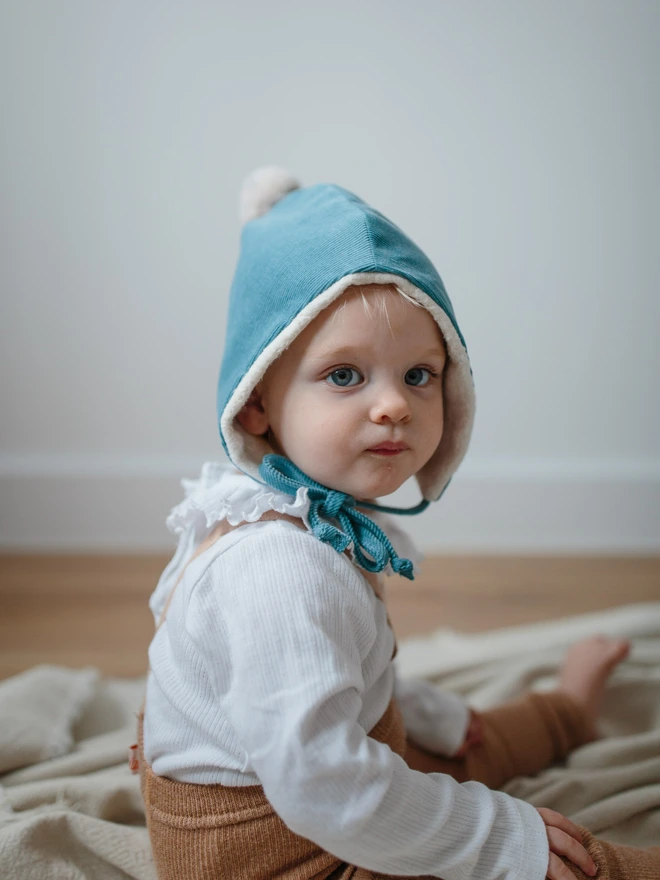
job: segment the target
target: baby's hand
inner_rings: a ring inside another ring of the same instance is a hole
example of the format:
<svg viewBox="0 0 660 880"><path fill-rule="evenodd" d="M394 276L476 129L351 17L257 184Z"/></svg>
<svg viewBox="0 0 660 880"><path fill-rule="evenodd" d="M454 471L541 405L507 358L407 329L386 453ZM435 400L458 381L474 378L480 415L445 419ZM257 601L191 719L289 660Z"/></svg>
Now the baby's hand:
<svg viewBox="0 0 660 880"><path fill-rule="evenodd" d="M472 746L483 743L483 733L482 724L480 716L474 709L470 709L470 719L464 742L458 750L452 757L459 759L464 757Z"/></svg>
<svg viewBox="0 0 660 880"><path fill-rule="evenodd" d="M595 875L597 871L596 867L587 851L583 846L580 832L576 825L563 815L553 810L546 808L537 808L546 826L550 852L549 862L546 877L552 880L576 880L575 876L557 855L565 856L589 876Z"/></svg>

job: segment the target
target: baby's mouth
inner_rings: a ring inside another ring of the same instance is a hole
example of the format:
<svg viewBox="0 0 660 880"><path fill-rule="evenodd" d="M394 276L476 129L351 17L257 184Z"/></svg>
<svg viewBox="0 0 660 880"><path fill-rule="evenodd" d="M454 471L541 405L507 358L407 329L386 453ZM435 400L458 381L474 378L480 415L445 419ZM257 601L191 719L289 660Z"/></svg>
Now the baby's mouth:
<svg viewBox="0 0 660 880"><path fill-rule="evenodd" d="M368 449L367 451L379 455L386 456L397 456L410 448L405 443L388 441Z"/></svg>

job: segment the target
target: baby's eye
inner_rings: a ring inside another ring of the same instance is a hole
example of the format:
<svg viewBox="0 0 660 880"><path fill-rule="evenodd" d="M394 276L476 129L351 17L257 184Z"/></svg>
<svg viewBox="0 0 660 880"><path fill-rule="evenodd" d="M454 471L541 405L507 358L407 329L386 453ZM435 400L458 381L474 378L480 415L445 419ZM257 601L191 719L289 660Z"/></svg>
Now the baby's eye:
<svg viewBox="0 0 660 880"><path fill-rule="evenodd" d="M405 377L405 381L409 384L415 386L423 386L429 381L431 374L428 369L416 367L408 370Z"/></svg>
<svg viewBox="0 0 660 880"><path fill-rule="evenodd" d="M333 371L327 376L326 380L337 386L346 387L358 384L362 378L361 374L355 368L343 367Z"/></svg>

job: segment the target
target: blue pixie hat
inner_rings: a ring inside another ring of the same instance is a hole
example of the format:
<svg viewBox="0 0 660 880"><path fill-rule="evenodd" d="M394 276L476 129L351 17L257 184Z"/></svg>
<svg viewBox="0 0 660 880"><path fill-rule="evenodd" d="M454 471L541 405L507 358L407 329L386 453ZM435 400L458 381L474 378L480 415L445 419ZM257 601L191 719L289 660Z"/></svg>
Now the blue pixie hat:
<svg viewBox="0 0 660 880"><path fill-rule="evenodd" d="M443 282L430 260L397 226L357 196L335 184L318 184L303 188L287 171L271 166L254 171L245 181L241 196L242 229L239 258L230 294L226 342L218 386L217 403L220 435L226 453L235 466L260 482L259 467L265 455L274 452L264 436L252 436L234 419L270 365L323 309L335 301L348 287L369 284L391 284L426 308L435 320L444 337L448 356L443 383L444 403L444 428L441 442L429 462L415 475L425 501L438 500L466 453L474 420L475 400L471 369L466 346Z"/></svg>

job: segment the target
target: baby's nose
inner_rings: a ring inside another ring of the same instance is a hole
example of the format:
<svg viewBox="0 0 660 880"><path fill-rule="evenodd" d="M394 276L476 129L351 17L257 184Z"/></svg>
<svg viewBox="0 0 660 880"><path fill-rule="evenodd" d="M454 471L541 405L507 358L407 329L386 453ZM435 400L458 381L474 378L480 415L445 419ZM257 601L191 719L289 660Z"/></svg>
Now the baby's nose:
<svg viewBox="0 0 660 880"><path fill-rule="evenodd" d="M382 391L377 397L372 404L371 411L371 419L375 422L381 422L385 420L396 422L409 420L411 415L410 405L405 394L395 389L389 389L386 391Z"/></svg>

